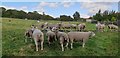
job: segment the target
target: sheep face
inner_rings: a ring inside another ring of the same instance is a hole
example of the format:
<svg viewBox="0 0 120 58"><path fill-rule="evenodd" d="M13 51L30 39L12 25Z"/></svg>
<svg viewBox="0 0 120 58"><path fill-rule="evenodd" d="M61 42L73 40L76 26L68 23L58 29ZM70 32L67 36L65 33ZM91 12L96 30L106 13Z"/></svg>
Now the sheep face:
<svg viewBox="0 0 120 58"><path fill-rule="evenodd" d="M88 32L90 32L90 36L93 36L91 37L95 36L95 33L91 31Z"/></svg>
<svg viewBox="0 0 120 58"><path fill-rule="evenodd" d="M25 33L25 37L26 36L30 38L32 37L33 31L34 30L29 30Z"/></svg>
<svg viewBox="0 0 120 58"><path fill-rule="evenodd" d="M57 27L53 27L52 30L53 31L57 31L59 29Z"/></svg>

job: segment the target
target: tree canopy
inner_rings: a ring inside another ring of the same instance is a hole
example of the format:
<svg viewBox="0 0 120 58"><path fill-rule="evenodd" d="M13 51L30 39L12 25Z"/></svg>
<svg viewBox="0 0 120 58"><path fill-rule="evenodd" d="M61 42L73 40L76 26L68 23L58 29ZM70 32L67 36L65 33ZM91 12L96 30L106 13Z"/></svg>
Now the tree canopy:
<svg viewBox="0 0 120 58"><path fill-rule="evenodd" d="M120 19L119 16L120 18L120 13L118 12L112 11L114 10L110 11L106 10L102 13L101 14L101 10L99 10L98 13L96 13L93 17L93 19L100 21L115 21Z"/></svg>
<svg viewBox="0 0 120 58"><path fill-rule="evenodd" d="M76 11L73 15L75 21L79 20L80 19L80 15L79 12Z"/></svg>
<svg viewBox="0 0 120 58"><path fill-rule="evenodd" d="M43 12L43 14L40 14L36 11L30 12L26 12L23 10L9 9L3 8L5 7L0 7L0 11L1 9L0 13L3 14L0 16L10 18L17 18L24 19L28 18L26 19L37 20L53 20L68 21L82 21L82 18L80 18L80 14L77 10L73 15L73 19L71 16L65 15L60 15L60 17L55 18L51 17L53 16L47 15ZM113 21L120 20L120 12L116 12L112 10L112 11L105 10L102 14L100 9L98 12L99 13L97 13L89 18L94 19L100 21Z"/></svg>

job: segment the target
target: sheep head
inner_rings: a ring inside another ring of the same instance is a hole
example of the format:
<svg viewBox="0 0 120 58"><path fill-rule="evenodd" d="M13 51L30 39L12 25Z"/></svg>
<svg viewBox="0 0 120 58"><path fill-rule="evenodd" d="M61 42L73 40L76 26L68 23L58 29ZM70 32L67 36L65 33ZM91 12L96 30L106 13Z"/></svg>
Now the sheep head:
<svg viewBox="0 0 120 58"><path fill-rule="evenodd" d="M91 31L88 32L90 32L90 36L93 36L91 37L95 36L95 33Z"/></svg>
<svg viewBox="0 0 120 58"><path fill-rule="evenodd" d="M33 31L34 30L29 30L25 33L25 37L26 36L30 38L32 37Z"/></svg>

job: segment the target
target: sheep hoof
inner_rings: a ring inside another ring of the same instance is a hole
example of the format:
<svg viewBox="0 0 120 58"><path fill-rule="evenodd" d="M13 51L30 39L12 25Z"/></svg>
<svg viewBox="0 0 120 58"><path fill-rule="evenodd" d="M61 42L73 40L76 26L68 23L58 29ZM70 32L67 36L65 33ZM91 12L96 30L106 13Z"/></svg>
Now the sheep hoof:
<svg viewBox="0 0 120 58"><path fill-rule="evenodd" d="M38 51L37 49L36 51Z"/></svg>
<svg viewBox="0 0 120 58"><path fill-rule="evenodd" d="M42 48L41 50L43 50Z"/></svg>

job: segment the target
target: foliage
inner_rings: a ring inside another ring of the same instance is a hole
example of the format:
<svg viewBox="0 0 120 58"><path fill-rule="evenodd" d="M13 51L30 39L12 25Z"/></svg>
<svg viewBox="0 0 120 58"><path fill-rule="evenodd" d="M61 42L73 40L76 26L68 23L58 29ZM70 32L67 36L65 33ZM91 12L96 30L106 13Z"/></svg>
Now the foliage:
<svg viewBox="0 0 120 58"><path fill-rule="evenodd" d="M70 16L64 15L60 15L60 20L63 21L72 21L73 20Z"/></svg>
<svg viewBox="0 0 120 58"><path fill-rule="evenodd" d="M93 16L93 19L100 21L104 20L103 19L102 15L101 14L101 10L99 10L97 14L96 12L96 15Z"/></svg>
<svg viewBox="0 0 120 58"><path fill-rule="evenodd" d="M75 21L79 20L80 19L80 15L79 12L76 11L73 15Z"/></svg>
<svg viewBox="0 0 120 58"><path fill-rule="evenodd" d="M112 21L119 20L120 14L119 12L116 12L112 10L112 11L105 10L102 14L100 9L98 12L99 13L96 13L93 17L93 19L100 21ZM113 19L113 17L114 17L114 18Z"/></svg>
<svg viewBox="0 0 120 58"><path fill-rule="evenodd" d="M94 16L93 15L93 19L100 21L104 20L103 19L102 15L98 13Z"/></svg>
<svg viewBox="0 0 120 58"><path fill-rule="evenodd" d="M43 14L45 15L42 15L37 12L38 11L28 12L28 13L22 10L10 9L6 10L4 7L0 7L1 11L2 9L1 14L2 12L2 17L13 18L25 19L28 18L26 19L38 20L42 20L40 19L45 20L50 20L48 19L52 20L55 19L51 16Z"/></svg>
<svg viewBox="0 0 120 58"><path fill-rule="evenodd" d="M116 18L114 17L112 17L111 21L116 21Z"/></svg>
<svg viewBox="0 0 120 58"><path fill-rule="evenodd" d="M52 16L48 15L46 15L43 11L43 15L38 13L37 11L29 12L28 13L22 10L10 9L6 10L4 7L0 7L1 11L2 9L1 14L2 12L2 17L13 18L25 19L28 18L26 19L37 20L54 20L67 21L73 21L73 18L69 17L71 16L64 15L60 15L60 17L58 18L53 18ZM79 12L76 11L73 16L74 16L74 21L80 20L80 16Z"/></svg>

